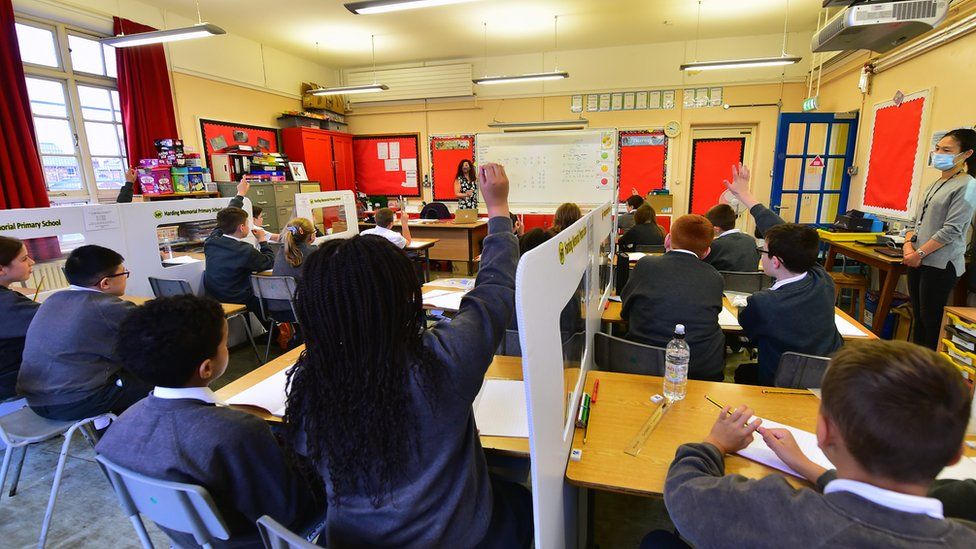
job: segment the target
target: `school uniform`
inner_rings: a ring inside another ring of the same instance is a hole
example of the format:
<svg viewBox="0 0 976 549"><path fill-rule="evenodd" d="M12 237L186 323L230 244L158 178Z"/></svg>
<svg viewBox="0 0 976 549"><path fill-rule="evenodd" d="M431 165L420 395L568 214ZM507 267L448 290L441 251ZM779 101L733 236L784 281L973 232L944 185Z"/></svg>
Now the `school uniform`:
<svg viewBox="0 0 976 549"><path fill-rule="evenodd" d="M364 231L360 233L363 236L373 235L383 237L398 247L402 249L407 245L407 240L399 233L388 228L378 226Z"/></svg>
<svg viewBox="0 0 976 549"><path fill-rule="evenodd" d="M658 225L651 223L644 223L632 226L618 241L619 248L626 251L635 250L637 246L654 245L664 245L664 237L662 229Z"/></svg>
<svg viewBox="0 0 976 549"><path fill-rule="evenodd" d="M514 309L515 275L519 249L509 217L492 217L488 223L488 235L484 240L481 265L474 288L462 299L458 312L451 322L441 322L425 332L422 339L425 350L437 358L447 378L442 390L432 395L412 376L409 383L414 404L416 453L404 454L404 475L392 480L392 496L375 506L366 493L342 494L341 504L329 509L326 530L328 546L343 547L530 547L532 542L531 495L523 486L490 477L471 407ZM318 465L331 501L335 493L327 461ZM298 441L300 451L304 451L304 442Z"/></svg>
<svg viewBox="0 0 976 549"><path fill-rule="evenodd" d="M254 273L273 269L275 254L268 242L261 242L259 251L242 239L223 233L219 228L214 230L204 243L205 264L204 281L205 290L208 295L221 302L247 305L249 310L257 315L260 311L259 305L251 287L250 276ZM244 198L237 196L230 202L229 207L242 207Z"/></svg>
<svg viewBox="0 0 976 549"><path fill-rule="evenodd" d="M819 481L822 492L806 488L793 488L782 475L772 475L759 480L751 480L739 475L725 475L724 457L716 447L706 443L681 445L678 449L665 483L664 498L671 519L682 536L696 547L976 547L976 524L944 518L942 505L938 500L894 492L863 483L842 479L824 483L824 476ZM703 516L703 502L708 502L709 515Z"/></svg>
<svg viewBox="0 0 976 549"><path fill-rule="evenodd" d="M311 488L315 484L302 477L281 449L267 424L255 416L220 405L216 395L207 388L172 388L156 387L152 394L126 411L111 425L95 448L96 452L118 465L152 478L201 486L210 493L231 534L228 541L216 541L215 547L263 547L255 522L261 515L268 515L299 533L324 514L324 503L317 500ZM178 547L197 547L191 535L162 528Z"/></svg>
<svg viewBox="0 0 976 549"><path fill-rule="evenodd" d="M307 242L298 243L297 249L301 253L302 263L297 266L290 265L286 257L284 247L280 247L276 253L272 272L274 276L288 276L294 278L297 283L301 280L303 264L318 247ZM291 317L292 311L290 304L284 300L267 300L266 305L272 313L285 313L286 317Z"/></svg>
<svg viewBox="0 0 976 549"><path fill-rule="evenodd" d="M621 293L622 303L621 317L628 322L627 339L664 348L673 337L676 324L684 324L686 331L686 340L690 348L689 379L719 381L723 380L725 339L717 320L723 306L723 278L713 267L702 261L694 253L684 250L673 250L661 256L646 256L638 261Z"/></svg>
<svg viewBox="0 0 976 549"><path fill-rule="evenodd" d="M937 479L929 486L928 497L936 499L942 502L944 515L952 518L961 519L972 522L976 522L976 480L972 479L961 480L949 479ZM822 490L824 485L837 478L836 470L829 470L818 479L818 488Z"/></svg>
<svg viewBox="0 0 976 549"><path fill-rule="evenodd" d="M118 333L124 319L135 306L115 296L87 288L71 286L48 297L37 311L27 331L22 363L17 380L17 392L25 397L32 410L43 417L62 420L78 420L107 412L120 413L149 393L150 387L124 371L116 349Z"/></svg>
<svg viewBox="0 0 976 549"><path fill-rule="evenodd" d="M757 247L755 238L736 229L731 229L720 234L712 242L710 252L705 260L719 271L742 272L755 272L759 270L760 255Z"/></svg>
<svg viewBox="0 0 976 549"><path fill-rule="evenodd" d="M827 357L843 345L843 340L836 327L834 302L835 296L833 281L821 266L815 265L811 270L795 277L779 280L768 289L757 292L748 297L746 307L740 310L738 318L745 334L758 348L758 365L741 365L736 373L736 382L773 386L782 353L789 351ZM761 219L763 232L783 221L775 213L761 205L755 205L751 211L759 224Z"/></svg>
<svg viewBox="0 0 976 549"><path fill-rule="evenodd" d="M0 317L4 318L0 325L0 401L16 396L16 383L19 370L21 365L27 330L40 305L18 292L0 285Z"/></svg>

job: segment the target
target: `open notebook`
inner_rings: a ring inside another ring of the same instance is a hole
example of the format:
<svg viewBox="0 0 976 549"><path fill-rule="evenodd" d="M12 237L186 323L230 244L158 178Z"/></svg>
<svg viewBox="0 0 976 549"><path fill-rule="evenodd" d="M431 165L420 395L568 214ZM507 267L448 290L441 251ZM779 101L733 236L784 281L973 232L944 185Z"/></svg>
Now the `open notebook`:
<svg viewBox="0 0 976 549"><path fill-rule="evenodd" d="M528 427L527 408L524 381L486 379L473 404L477 426L481 435L528 438Z"/></svg>
<svg viewBox="0 0 976 549"><path fill-rule="evenodd" d="M227 400L227 404L252 406L260 408L277 417L283 417L285 412L287 375L292 367L288 367L257 384Z"/></svg>
<svg viewBox="0 0 976 549"><path fill-rule="evenodd" d="M769 428L781 428L789 430L803 452L810 460L827 469L833 469L833 466L817 445L816 435L809 432L763 418L763 426ZM801 476L780 460L765 442L759 433L754 433L754 440L749 446L737 453L741 456L798 477ZM944 468L937 478L942 479L976 479L976 461L968 457L963 457L958 464Z"/></svg>
<svg viewBox="0 0 976 549"><path fill-rule="evenodd" d="M868 337L864 330L837 314L835 314L835 324L842 337L858 337L856 336ZM719 324L723 327L738 327L740 326L736 316L728 310L724 308L719 316Z"/></svg>
<svg viewBox="0 0 976 549"><path fill-rule="evenodd" d="M440 309L450 311L457 311L466 292L460 291L434 290L426 293L423 297L423 303L428 306L436 309Z"/></svg>

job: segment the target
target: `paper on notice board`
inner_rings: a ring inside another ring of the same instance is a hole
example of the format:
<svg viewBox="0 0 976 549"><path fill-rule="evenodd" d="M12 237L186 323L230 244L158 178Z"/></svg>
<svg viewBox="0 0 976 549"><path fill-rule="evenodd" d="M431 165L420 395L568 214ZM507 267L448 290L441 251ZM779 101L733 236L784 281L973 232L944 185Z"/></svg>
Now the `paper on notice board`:
<svg viewBox="0 0 976 549"><path fill-rule="evenodd" d="M396 158L391 158L393 159L388 159L384 161L385 167L385 171L390 172L395 172L400 171L400 161Z"/></svg>
<svg viewBox="0 0 976 549"><path fill-rule="evenodd" d="M417 158L402 158L401 161L401 165L403 170L408 172L412 171L417 172Z"/></svg>
<svg viewBox="0 0 976 549"><path fill-rule="evenodd" d="M481 435L528 438L528 423L524 381L490 379L485 381L480 392L476 397L474 405L476 424Z"/></svg>
<svg viewBox="0 0 976 549"><path fill-rule="evenodd" d="M418 183L417 171L409 171L405 171L405 180L402 186L407 187L416 187Z"/></svg>
<svg viewBox="0 0 976 549"><path fill-rule="evenodd" d="M388 143L384 142L377 142L377 158L381 160L385 160L389 158Z"/></svg>
<svg viewBox="0 0 976 549"><path fill-rule="evenodd" d="M89 206L84 209L84 215L85 229L88 231L95 231L112 229L116 229L121 226L119 214L119 210L114 206Z"/></svg>
<svg viewBox="0 0 976 549"><path fill-rule="evenodd" d="M389 143L389 158L394 159L400 159L400 143L395 141Z"/></svg>

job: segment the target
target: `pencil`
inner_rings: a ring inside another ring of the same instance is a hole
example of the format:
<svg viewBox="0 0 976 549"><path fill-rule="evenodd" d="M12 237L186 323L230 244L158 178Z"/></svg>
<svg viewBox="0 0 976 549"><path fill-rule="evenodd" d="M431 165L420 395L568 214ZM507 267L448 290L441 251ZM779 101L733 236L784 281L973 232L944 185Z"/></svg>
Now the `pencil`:
<svg viewBox="0 0 976 549"><path fill-rule="evenodd" d="M814 394L808 391L798 391L776 390L762 390L762 394L777 394L788 395L811 396L815 396Z"/></svg>
<svg viewBox="0 0 976 549"><path fill-rule="evenodd" d="M32 301L36 302L38 296L42 288L46 278L45 274L41 279L36 288L35 293L32 299Z"/></svg>
<svg viewBox="0 0 976 549"><path fill-rule="evenodd" d="M724 409L726 408L708 396L709 395L705 395L705 399L709 401L709 402L713 404L720 409ZM731 415L731 412L728 413Z"/></svg>

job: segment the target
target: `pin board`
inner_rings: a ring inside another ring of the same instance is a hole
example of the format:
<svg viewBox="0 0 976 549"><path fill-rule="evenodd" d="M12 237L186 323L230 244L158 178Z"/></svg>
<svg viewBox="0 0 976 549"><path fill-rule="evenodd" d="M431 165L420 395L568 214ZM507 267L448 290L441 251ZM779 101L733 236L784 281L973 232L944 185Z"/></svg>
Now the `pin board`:
<svg viewBox="0 0 976 549"><path fill-rule="evenodd" d="M868 212L899 218L910 218L913 214L922 171L925 165L929 139L925 132L927 126L931 99L929 89L905 95L900 105L891 100L874 105L871 136L861 209Z"/></svg>
<svg viewBox="0 0 976 549"><path fill-rule="evenodd" d="M661 130L627 130L618 132L618 199L623 202L633 194L645 196L652 190L666 189L668 139Z"/></svg>
<svg viewBox="0 0 976 549"><path fill-rule="evenodd" d="M203 151L208 166L212 166L210 159L211 155L222 153L226 149L238 146L247 146L261 152L279 152L279 130L274 128L205 119L199 119L203 147Z"/></svg>
<svg viewBox="0 0 976 549"><path fill-rule="evenodd" d="M460 135L436 135L430 137L429 144L431 167L431 175L433 190L433 200L438 201L456 201L457 197L454 192L454 184L457 172L457 168L462 160L468 160L474 163L474 148L475 136L471 134L462 134Z"/></svg>
<svg viewBox="0 0 976 549"><path fill-rule="evenodd" d="M476 164L480 166L488 162L503 164L510 181L510 203L516 206L535 206L550 207L566 202L574 202L581 205L594 206L615 198L617 185L617 133L615 129L596 129L541 132L496 133L478 133L475 140Z"/></svg>
<svg viewBox="0 0 976 549"><path fill-rule="evenodd" d="M403 196L412 197L420 196L421 167L419 161L420 141L419 134L364 135L353 136L353 152L355 171L356 190L369 195Z"/></svg>

